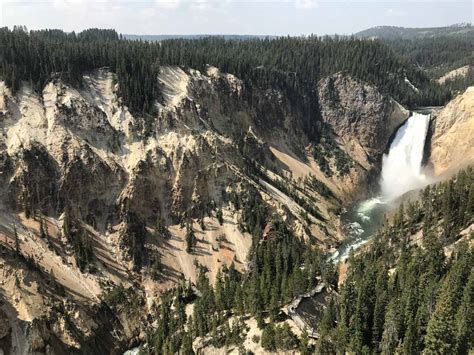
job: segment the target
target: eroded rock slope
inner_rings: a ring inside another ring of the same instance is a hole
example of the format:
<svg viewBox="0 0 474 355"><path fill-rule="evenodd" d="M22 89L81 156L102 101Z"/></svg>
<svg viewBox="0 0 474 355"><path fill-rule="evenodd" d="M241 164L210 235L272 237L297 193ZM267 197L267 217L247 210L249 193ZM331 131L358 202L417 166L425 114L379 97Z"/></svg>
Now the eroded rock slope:
<svg viewBox="0 0 474 355"><path fill-rule="evenodd" d="M161 94L156 101L154 114L133 114L121 103L114 75L104 68L84 77L84 86L76 89L56 78L47 84L41 93L33 93L26 83L15 97L4 84L0 83L0 257L4 275L0 285L1 317L8 320L8 326L0 329L2 347L9 348L16 339L23 339L26 351L47 352L51 349L120 351L142 338L148 321L141 316L151 313L160 293L182 279L195 281L199 263L208 269L212 279L221 266L233 263L239 271L247 270L246 257L254 238L260 238L258 220L253 207L263 205L273 218L285 220L297 236L322 249L333 248L340 240L338 216L342 206L364 189L369 176L376 172L390 136L408 115L407 111L372 87L339 74L322 80L314 91L314 97L298 102L277 89L263 90L245 85L240 79L211 67L205 72L163 66L158 78ZM132 289L139 302L128 301L128 292L116 288L121 284ZM188 238L190 229L194 232L193 248L189 251ZM122 300L128 307L117 306L116 299Z"/></svg>

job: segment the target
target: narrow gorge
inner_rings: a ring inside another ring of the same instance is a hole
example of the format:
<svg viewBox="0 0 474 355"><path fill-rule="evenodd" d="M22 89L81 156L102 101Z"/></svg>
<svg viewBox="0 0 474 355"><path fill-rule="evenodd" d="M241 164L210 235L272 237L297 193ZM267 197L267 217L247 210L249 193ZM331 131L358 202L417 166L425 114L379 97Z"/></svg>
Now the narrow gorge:
<svg viewBox="0 0 474 355"><path fill-rule="evenodd" d="M435 179L424 174L422 165L431 114L425 114L413 112L406 122L398 129L387 153L383 157L381 171L379 179L379 186L377 195L366 200L349 207L349 211L341 216L344 231L348 234L347 238L338 249L330 258L335 261L343 261L347 258L350 251L354 251L370 240L370 236L380 227L383 220L384 214L394 209L399 203L398 199L408 192L421 189Z"/></svg>

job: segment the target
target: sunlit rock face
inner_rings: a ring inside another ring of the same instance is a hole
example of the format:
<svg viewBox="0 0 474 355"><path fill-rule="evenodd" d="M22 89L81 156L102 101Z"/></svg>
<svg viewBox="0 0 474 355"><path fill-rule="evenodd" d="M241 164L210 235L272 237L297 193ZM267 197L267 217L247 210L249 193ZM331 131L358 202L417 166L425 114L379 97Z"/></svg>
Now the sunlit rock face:
<svg viewBox="0 0 474 355"><path fill-rule="evenodd" d="M454 173L460 168L474 163L474 87L469 87L464 93L459 95L451 101L441 110L435 114L432 122L430 142L429 150L430 154L428 164L435 176Z"/></svg>

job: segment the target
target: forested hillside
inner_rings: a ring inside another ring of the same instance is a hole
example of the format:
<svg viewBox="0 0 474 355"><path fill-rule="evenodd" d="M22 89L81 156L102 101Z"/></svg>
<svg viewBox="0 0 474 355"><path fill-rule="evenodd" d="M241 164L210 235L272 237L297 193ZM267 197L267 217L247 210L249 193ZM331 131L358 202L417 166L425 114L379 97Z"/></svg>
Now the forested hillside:
<svg viewBox="0 0 474 355"><path fill-rule="evenodd" d="M170 40L159 42L148 42L125 40L113 30L89 30L79 33L65 33L58 30L28 31L20 26L12 30L5 28L0 29L0 49L2 53L0 75L14 91L18 90L22 80L30 83L39 92L48 80L56 75L74 84L81 83L83 73L106 66L111 68L117 75L122 98L134 112L149 113L153 111L153 100L159 96L156 80L158 65L179 65L189 68L203 69L208 64L245 79L247 83L262 88L281 88L295 100L314 100L313 89L319 79L336 72L343 71L360 80L377 85L382 92L389 94L401 103L409 105L441 105L448 99L450 94L428 78L425 74L395 54L389 47L378 41L352 38L286 37L275 39L256 39L245 41L234 41L216 37L193 40ZM414 90L404 79L409 80L419 91Z"/></svg>
<svg viewBox="0 0 474 355"><path fill-rule="evenodd" d="M426 188L418 201L400 207L393 220L379 231L368 250L349 257L347 278L338 290L335 268L319 252L306 250L283 225L274 225L266 239L260 241L256 237L249 257L253 266L248 275L241 275L232 267L222 269L213 288L202 269L197 286L200 294L195 300L191 288L184 283L164 296L159 310L158 327L148 337L148 349L155 353L172 354L179 350L185 353L192 353L192 343L198 337L205 339L205 344L217 347L241 346L248 330L244 321L250 316L255 318L262 329L261 346L268 351L299 349L302 354L330 354L352 352L359 354L379 353L428 354L466 354L474 345L473 323L474 319L474 267L473 232L464 231L474 222L474 176L472 168L467 168L450 181ZM283 323L284 317L279 309L293 297L313 287L318 276L339 293L329 302L319 325L320 337L313 347L304 332L299 338ZM194 312L188 319L184 313L188 302L194 302ZM263 222L269 218L262 211L258 219ZM258 200L251 203L258 212ZM256 228L253 222L248 221L248 228ZM255 236L260 235L257 227Z"/></svg>
<svg viewBox="0 0 474 355"><path fill-rule="evenodd" d="M427 70L431 76L438 77L447 71L453 69L466 65L474 65L474 59L472 51L474 47L474 32L473 34L451 38L452 37L440 37L421 39L409 39L411 40L397 39L387 41L387 44L398 54L407 58L410 62L419 67Z"/></svg>
<svg viewBox="0 0 474 355"><path fill-rule="evenodd" d="M356 36L360 38L377 38L381 40L386 44L398 55L404 58L415 67L424 71L431 78L436 79L450 71L465 66L470 67L466 75L452 78L443 83L444 89L449 92L456 93L462 92L469 86L474 85L474 58L473 54L474 42L474 28L470 25L454 25L454 26L434 28L409 28L385 26L373 28L357 33Z"/></svg>
<svg viewBox="0 0 474 355"><path fill-rule="evenodd" d="M474 344L474 267L473 233L472 226L474 219L474 170L470 168L459 173L453 180L426 188L422 193L419 201L401 206L393 221L377 234L370 248L365 252L350 256L347 278L333 307L329 307L320 328L322 337L318 342L318 352L325 353L352 351L356 353L417 354L422 352L428 354L467 354ZM470 232L466 229L471 226Z"/></svg>
<svg viewBox="0 0 474 355"><path fill-rule="evenodd" d="M300 339L292 332L286 323L281 323L287 316L280 310L296 296L313 288L321 279L329 285L336 287L337 278L335 268L319 249L311 249L300 240L281 222L273 221L259 198L247 196L240 203L250 206L247 215L243 217L243 228L252 231L253 241L248 257L250 269L247 275L239 273L233 264L229 267L225 266L218 272L214 287L206 275L208 270L198 264L199 276L196 285L198 297L196 297L188 284L183 283L163 296L161 305L157 311L158 319L156 330L152 330L148 336L148 349L154 354L173 354L180 350L185 354L193 354L192 344L196 338L202 339L201 346L211 346L217 348L233 346L245 350L242 346L248 332L245 320L256 319L258 327L262 329L261 346L268 351L301 349L302 353L309 353L308 338ZM193 314L186 318L185 309L189 303L193 303ZM264 237L261 239L262 229L265 225Z"/></svg>
<svg viewBox="0 0 474 355"><path fill-rule="evenodd" d="M460 36L472 35L474 33L474 29L471 24L465 24L461 23L450 26L441 27L413 28L393 26L378 26L361 31L356 34L359 37L374 37L384 39L408 39L412 40L415 39L432 38L448 36L452 38Z"/></svg>

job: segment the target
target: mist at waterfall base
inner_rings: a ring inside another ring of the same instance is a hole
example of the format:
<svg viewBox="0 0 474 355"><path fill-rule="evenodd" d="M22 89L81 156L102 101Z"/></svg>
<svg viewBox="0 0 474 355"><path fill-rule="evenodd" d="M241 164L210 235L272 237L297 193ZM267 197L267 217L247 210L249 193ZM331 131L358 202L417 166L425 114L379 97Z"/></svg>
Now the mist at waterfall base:
<svg viewBox="0 0 474 355"><path fill-rule="evenodd" d="M351 250L355 250L367 242L382 224L385 213L395 207L399 197L410 191L419 189L430 183L431 179L422 173L422 164L425 141L429 125L430 115L414 112L398 131L390 146L388 154L384 155L379 183L380 190L377 196L355 204L342 216L343 231L347 236L346 240L330 258L335 261L344 261L348 256Z"/></svg>

